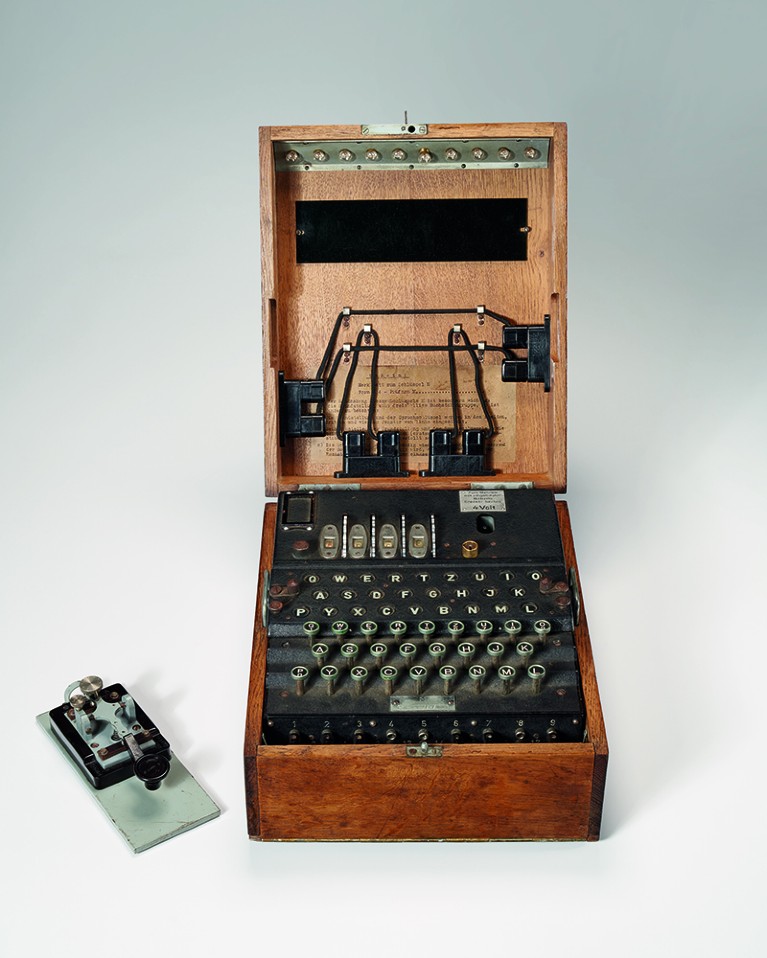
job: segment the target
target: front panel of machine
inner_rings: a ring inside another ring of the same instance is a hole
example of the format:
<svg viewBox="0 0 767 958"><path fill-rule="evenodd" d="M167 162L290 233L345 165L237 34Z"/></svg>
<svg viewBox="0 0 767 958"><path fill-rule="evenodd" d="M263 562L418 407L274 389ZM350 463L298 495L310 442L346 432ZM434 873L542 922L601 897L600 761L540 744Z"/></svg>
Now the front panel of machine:
<svg viewBox="0 0 767 958"><path fill-rule="evenodd" d="M578 611L565 566L553 495L545 490L473 490L347 491L339 489L281 494L273 564L265 598L268 641L264 741L270 744L583 741L584 720L573 628Z"/></svg>

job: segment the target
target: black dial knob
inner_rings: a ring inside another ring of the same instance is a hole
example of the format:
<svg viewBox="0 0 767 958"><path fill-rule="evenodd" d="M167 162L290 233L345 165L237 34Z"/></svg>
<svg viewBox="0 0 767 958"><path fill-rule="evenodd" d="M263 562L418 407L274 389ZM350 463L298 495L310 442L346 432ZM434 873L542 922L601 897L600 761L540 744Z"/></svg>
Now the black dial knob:
<svg viewBox="0 0 767 958"><path fill-rule="evenodd" d="M144 755L135 762L134 771L137 778L142 781L148 790L157 790L170 771L170 760L163 755L150 753Z"/></svg>

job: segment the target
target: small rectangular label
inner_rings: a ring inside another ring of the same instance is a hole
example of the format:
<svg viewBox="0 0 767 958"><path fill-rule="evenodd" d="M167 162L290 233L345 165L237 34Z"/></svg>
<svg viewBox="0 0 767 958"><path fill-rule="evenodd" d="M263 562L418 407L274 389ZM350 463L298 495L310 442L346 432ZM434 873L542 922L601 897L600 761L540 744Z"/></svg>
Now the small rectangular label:
<svg viewBox="0 0 767 958"><path fill-rule="evenodd" d="M390 697L390 712L456 712L455 697L442 695L408 696L395 696Z"/></svg>
<svg viewBox="0 0 767 958"><path fill-rule="evenodd" d="M459 494L460 512L474 512L483 513L506 512L506 499L504 490L461 490Z"/></svg>

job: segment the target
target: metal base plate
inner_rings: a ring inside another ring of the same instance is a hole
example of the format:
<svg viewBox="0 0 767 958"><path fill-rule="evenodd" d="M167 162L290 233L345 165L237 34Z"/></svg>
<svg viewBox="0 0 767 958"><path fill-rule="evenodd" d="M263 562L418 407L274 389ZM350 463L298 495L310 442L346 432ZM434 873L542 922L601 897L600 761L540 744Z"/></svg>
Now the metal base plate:
<svg viewBox="0 0 767 958"><path fill-rule="evenodd" d="M95 789L80 775L90 793L101 806L134 852L138 853L219 816L221 810L196 781L175 755L172 755L170 774L157 791L149 791L134 777L102 790ZM36 721L74 767L74 763L51 728L48 712L37 716Z"/></svg>

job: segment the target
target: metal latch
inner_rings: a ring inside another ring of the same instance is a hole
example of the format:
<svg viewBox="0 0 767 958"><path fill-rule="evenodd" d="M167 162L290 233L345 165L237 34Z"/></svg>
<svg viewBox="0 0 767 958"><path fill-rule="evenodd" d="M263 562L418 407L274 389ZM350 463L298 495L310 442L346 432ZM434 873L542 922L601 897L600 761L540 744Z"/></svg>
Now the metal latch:
<svg viewBox="0 0 767 958"><path fill-rule="evenodd" d="M442 746L430 745L424 741L418 746L406 746L406 753L407 757L421 757L426 758L431 757L435 758L442 757L443 751Z"/></svg>
<svg viewBox="0 0 767 958"><path fill-rule="evenodd" d="M581 600L575 568L571 567L569 571L569 583L573 595L574 617L574 623L576 626L579 624L581 608Z"/></svg>
<svg viewBox="0 0 767 958"><path fill-rule="evenodd" d="M363 136L397 136L418 134L423 135L428 134L428 124L422 123L414 123L408 120L407 113L405 110L403 122L394 124L361 124L361 132Z"/></svg>

